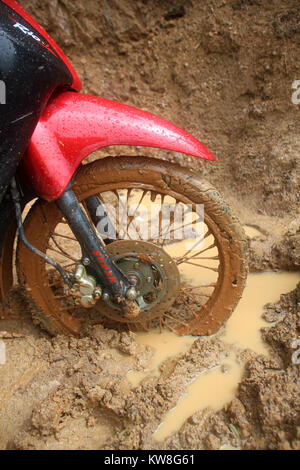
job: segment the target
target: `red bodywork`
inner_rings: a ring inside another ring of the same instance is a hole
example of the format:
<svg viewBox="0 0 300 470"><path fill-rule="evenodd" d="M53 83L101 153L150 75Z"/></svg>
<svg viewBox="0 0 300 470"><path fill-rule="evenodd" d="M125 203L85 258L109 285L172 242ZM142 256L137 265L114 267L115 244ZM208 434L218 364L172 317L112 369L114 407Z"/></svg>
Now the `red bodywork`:
<svg viewBox="0 0 300 470"><path fill-rule="evenodd" d="M101 148L112 145L119 145L142 146L167 149L203 158L209 160L216 160L201 142L180 128L154 115L117 102L73 92L63 92L50 102L41 117L32 137L26 154L23 160L23 169L29 182L39 196L49 201L57 199L65 189L81 161L91 153Z"/></svg>

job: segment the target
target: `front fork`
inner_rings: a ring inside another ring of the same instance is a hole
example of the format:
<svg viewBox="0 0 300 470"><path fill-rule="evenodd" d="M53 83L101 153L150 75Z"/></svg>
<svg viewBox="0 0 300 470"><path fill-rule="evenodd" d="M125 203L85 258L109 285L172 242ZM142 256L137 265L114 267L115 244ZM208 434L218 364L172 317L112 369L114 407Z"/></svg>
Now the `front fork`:
<svg viewBox="0 0 300 470"><path fill-rule="evenodd" d="M112 295L117 302L122 302L127 297L134 298L134 288L128 279L116 265L111 258L100 235L97 235L88 218L81 207L74 193L70 187L67 187L63 194L56 200L56 204L64 216L75 237L81 246L83 257L83 264L90 267L97 279L105 288L106 292ZM97 208L101 203L97 197L93 196L86 200L86 207L95 226L97 226L98 219L96 214Z"/></svg>
<svg viewBox="0 0 300 470"><path fill-rule="evenodd" d="M90 306L93 298L99 298L103 290L103 299L108 300L111 296L114 301L127 308L128 304L124 300L135 303L138 293L134 285L116 265L110 256L100 235L96 233L88 218L79 203L69 184L63 194L56 200L56 204L64 216L81 247L82 255L82 262L83 266L79 264L77 267L74 280L80 280L84 287L81 297L83 306ZM11 195L15 208L16 217L19 236L27 248L46 262L50 264L59 272L68 288L76 295L76 287L74 291L73 281L59 264L53 259L33 246L27 239L24 231L22 219L22 196L20 193L17 181L14 177L11 182ZM101 216L97 215L97 210L101 205L100 199L96 196L92 196L85 201L85 205L90 218L96 228L98 223L103 217L107 217L107 222L110 223L107 216L102 209ZM100 283L102 287L97 286L96 282ZM108 243L114 241L108 239ZM84 266L87 266L87 273Z"/></svg>

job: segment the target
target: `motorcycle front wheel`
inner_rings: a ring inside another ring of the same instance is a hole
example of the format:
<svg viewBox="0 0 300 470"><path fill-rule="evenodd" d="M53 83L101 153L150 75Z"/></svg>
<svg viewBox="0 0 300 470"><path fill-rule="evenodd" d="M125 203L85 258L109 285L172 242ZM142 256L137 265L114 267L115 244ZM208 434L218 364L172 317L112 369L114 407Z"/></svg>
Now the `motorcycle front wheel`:
<svg viewBox="0 0 300 470"><path fill-rule="evenodd" d="M17 248L16 263L20 283L26 289L32 310L33 319L51 334L80 334L88 326L99 323L112 328L148 331L153 328L166 328L180 335L209 335L215 333L227 320L241 297L247 276L246 255L247 243L243 230L218 192L193 172L169 162L140 156L134 157L108 157L80 167L74 179L73 190L82 206L86 210L85 200L91 196L98 196L109 218L109 223L101 229L113 228L117 241L107 244L107 248L120 268L138 281L140 292L140 311L138 315L125 316L118 305L111 300L100 299L87 309L66 290L63 281L53 267L31 252L19 241ZM53 258L70 274L74 273L82 258L81 249L64 218L54 203L38 200L31 208L24 222L25 234L32 245Z"/></svg>

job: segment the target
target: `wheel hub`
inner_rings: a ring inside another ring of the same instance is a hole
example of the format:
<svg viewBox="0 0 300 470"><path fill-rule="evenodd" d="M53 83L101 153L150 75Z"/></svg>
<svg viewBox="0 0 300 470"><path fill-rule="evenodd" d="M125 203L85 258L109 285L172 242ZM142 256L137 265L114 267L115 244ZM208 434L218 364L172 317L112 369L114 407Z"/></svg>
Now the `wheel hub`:
<svg viewBox="0 0 300 470"><path fill-rule="evenodd" d="M121 240L109 244L107 248L115 263L129 279L137 294L134 301L140 310L138 317L138 321L148 320L152 318L159 317L174 301L178 293L180 285L180 276L177 266L171 257L161 248L151 243L142 241ZM133 317L125 316L121 305L109 298L105 303L101 299L97 305L101 307L101 313L108 317L120 321L127 322L133 321Z"/></svg>

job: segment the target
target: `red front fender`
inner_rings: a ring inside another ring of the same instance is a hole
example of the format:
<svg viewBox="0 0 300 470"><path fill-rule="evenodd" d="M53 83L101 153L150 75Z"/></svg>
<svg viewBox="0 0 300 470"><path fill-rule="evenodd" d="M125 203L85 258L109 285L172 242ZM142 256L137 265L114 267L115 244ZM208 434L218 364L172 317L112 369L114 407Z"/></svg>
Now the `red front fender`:
<svg viewBox="0 0 300 470"><path fill-rule="evenodd" d="M23 164L23 168L30 183L40 197L50 201L58 198L62 193L71 179L76 169L84 158L98 149L111 145L134 145L168 149L210 160L215 160L212 154L206 149L204 145L191 135L174 125L154 115L117 102L72 92L66 92L53 99L44 112L32 136Z"/></svg>

